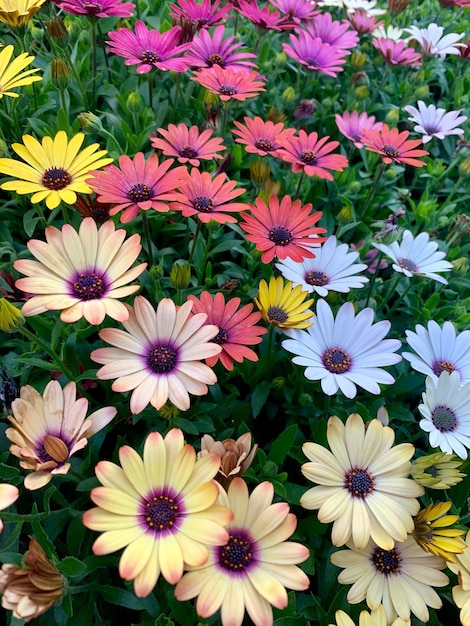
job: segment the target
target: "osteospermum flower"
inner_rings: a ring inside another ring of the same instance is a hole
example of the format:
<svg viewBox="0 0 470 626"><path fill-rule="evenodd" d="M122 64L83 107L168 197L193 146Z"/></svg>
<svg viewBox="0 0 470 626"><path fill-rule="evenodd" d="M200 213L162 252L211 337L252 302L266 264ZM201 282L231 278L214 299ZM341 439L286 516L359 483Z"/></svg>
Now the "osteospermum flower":
<svg viewBox="0 0 470 626"><path fill-rule="evenodd" d="M404 620L410 620L412 614L425 623L430 619L428 607L437 608L442 607L442 600L432 587L445 587L449 582L448 577L441 571L447 565L443 559L423 551L417 544L413 537L409 536L406 541L396 543L392 549L386 550L376 545L371 539L364 549L357 549L352 543L348 543L349 550L342 550L334 553L331 557L332 564L345 569L338 575L338 581L342 584L353 584L347 595L347 601L351 604L356 604L366 600L368 607L372 610L383 604L387 617L387 623L393 622L397 616Z"/></svg>
<svg viewBox="0 0 470 626"><path fill-rule="evenodd" d="M395 433L390 427L382 425L378 419L371 420L367 425L367 431L361 417L357 414L351 414L345 424L336 416L330 417L328 422L327 437L332 453L319 444L308 442L301 448L310 461L302 466L302 473L309 480L318 484L303 494L300 500L302 507L311 510L318 509L318 520L323 523L333 522L332 541L334 545L341 546L351 540L356 547L363 549L371 538L382 548L390 550L396 541L404 541L414 528L412 516L419 511L419 502L415 499L424 494L424 489L408 477L411 469L410 459L414 452L414 446L408 442L393 447Z"/></svg>
<svg viewBox="0 0 470 626"><path fill-rule="evenodd" d="M287 607L288 599L285 587L299 591L307 589L309 585L308 576L296 565L308 558L309 552L306 547L296 542L286 541L293 533L297 524L296 517L289 512L289 506L283 502L272 503L274 492L272 484L266 481L258 485L250 496L244 479L236 477L231 483L227 493L221 489L218 502L234 511L234 518L227 528L229 535L228 541L223 545L209 549L209 560L201 567L188 566L188 571L176 586L175 595L181 602L197 596L196 611L202 618L208 618L220 608L220 619L223 626L241 626L246 611L256 626L270 626L273 622L271 604L280 610Z"/></svg>
<svg viewBox="0 0 470 626"><path fill-rule="evenodd" d="M276 7L282 14L286 15L296 23L299 24L309 20L318 13L315 3L312 3L311 0L269 0L270 4Z"/></svg>
<svg viewBox="0 0 470 626"><path fill-rule="evenodd" d="M456 555L456 563L448 563L449 569L458 576L458 584L452 588L452 596L456 606L460 608L460 619L462 626L468 626L470 613L470 530L466 536L466 547L463 553Z"/></svg>
<svg viewBox="0 0 470 626"><path fill-rule="evenodd" d="M139 285L127 285L145 270L146 262L131 268L141 250L140 235L135 234L125 241L126 233L123 229L116 230L112 221L108 221L98 229L95 221L91 218L84 218L78 232L68 223L60 230L52 226L45 228L46 242L31 239L27 244L29 250L38 261L22 259L15 261L14 268L28 277L16 280L17 288L35 295L23 305L22 312L25 316L36 315L51 310L62 310L61 321L72 323L83 317L91 324L101 324L106 314L120 322L128 318L127 308L118 299L134 293L139 289Z"/></svg>
<svg viewBox="0 0 470 626"><path fill-rule="evenodd" d="M223 159L219 153L227 148L223 144L223 139L219 137L212 137L213 131L209 129L200 132L196 124L189 128L183 123L177 125L169 124L168 129L158 128L157 131L160 136L150 136L152 147L162 151L165 156L176 157L179 163L187 163L198 168L201 160Z"/></svg>
<svg viewBox="0 0 470 626"><path fill-rule="evenodd" d="M450 454L454 452L461 458L466 460L470 446L470 383L460 386L460 377L457 371L450 373L444 370L436 381L430 377L426 377L426 391L422 396L423 402L418 408L423 418L419 424L424 431L429 433L429 445L434 448L439 447L442 451Z"/></svg>
<svg viewBox="0 0 470 626"><path fill-rule="evenodd" d="M19 495L19 491L16 486L4 483L0 483L0 510L4 510L11 505L18 499ZM0 518L0 534L3 529L3 523Z"/></svg>
<svg viewBox="0 0 470 626"><path fill-rule="evenodd" d="M384 21L377 22L376 17L370 15L363 9L358 9L352 13L348 14L348 18L351 24L358 34L366 34L371 33L379 27L384 25Z"/></svg>
<svg viewBox="0 0 470 626"><path fill-rule="evenodd" d="M70 468L69 458L87 445L88 438L106 426L116 415L117 409L111 406L102 408L87 416L88 400L83 397L76 399L76 384L72 382L67 383L63 390L58 381L52 380L46 386L42 395L35 389L28 385L21 388L19 397L12 402L12 416L7 417L13 426L6 430L6 437L11 441L10 452L20 459L20 467L34 472L25 477L24 484L27 489L38 489L49 483L54 475L66 475Z"/></svg>
<svg viewBox="0 0 470 626"><path fill-rule="evenodd" d="M48 209L55 209L62 201L68 204L73 204L76 200L76 191L87 194L91 193L91 188L84 182L90 170L100 168L112 162L113 158L105 157L107 150L98 150L100 144L94 143L79 152L85 137L83 133L76 133L69 142L65 131L60 131L52 138L47 136L43 138L41 144L31 135L23 135L23 144L16 143L12 144L12 148L26 163L7 158L0 158L0 173L14 176L16 180L6 182L1 185L2 189L14 191L21 195L32 193L31 202L35 204L45 199Z"/></svg>
<svg viewBox="0 0 470 626"><path fill-rule="evenodd" d="M467 546L461 537L465 534L466 531L453 526L459 521L459 515L446 515L452 506L452 502L441 502L443 503L431 504L419 511L415 518L415 526L413 535L418 545L424 550L430 553L443 558L447 561L456 562L456 555L462 553Z"/></svg>
<svg viewBox="0 0 470 626"><path fill-rule="evenodd" d="M330 13L317 13L312 20L305 25L305 30L313 38L320 37L322 41L345 51L349 54L352 49L355 48L359 40L357 33L350 29L350 25L346 22L341 23L333 19Z"/></svg>
<svg viewBox="0 0 470 626"><path fill-rule="evenodd" d="M359 113L355 110L350 113L346 110L342 115L336 114L335 117L336 125L341 133L351 141L359 149L363 147L362 138L362 130L375 130L380 131L383 123L375 121L375 116L370 116L365 112Z"/></svg>
<svg viewBox="0 0 470 626"><path fill-rule="evenodd" d="M97 371L97 377L102 380L116 379L112 385L113 391L122 392L133 390L130 403L132 413L139 413L150 403L158 410L169 400L181 410L187 410L190 405L189 393L200 396L208 392L207 384L215 384L217 379L212 370L200 361L219 354L222 348L212 341L219 331L216 325L205 325L207 316L203 314L190 315L194 304L188 301L177 309L175 303L167 298L160 300L156 310L142 295L134 299L134 307L127 306L129 319L122 324L127 332L112 328L100 330L100 338L115 347L95 349L90 355L93 360L104 366Z"/></svg>
<svg viewBox="0 0 470 626"><path fill-rule="evenodd" d="M203 291L199 299L192 295L187 296L189 300L193 302L193 314L203 313L207 315L206 324L216 325L218 329L217 335L211 341L221 346L222 352L205 360L208 366L212 367L220 360L223 366L229 371L233 370L234 362L240 363L245 359L256 362L259 358L254 351L246 346L262 343L261 335L267 332L266 328L255 325L261 318L261 312L252 312L254 304L248 304L240 308L241 298L232 298L226 302L222 293L217 293L213 298L207 291Z"/></svg>
<svg viewBox="0 0 470 626"><path fill-rule="evenodd" d="M405 334L408 345L418 354L404 352L403 357L409 361L412 368L428 376L432 377L435 382L444 371L450 372L457 371L460 376L460 385L470 382L470 329L457 334L452 323L447 321L440 327L434 320L430 320L426 328L418 324L415 332L407 330Z"/></svg>
<svg viewBox="0 0 470 626"><path fill-rule="evenodd" d="M284 282L283 278L279 276L278 278L270 277L269 287L264 279L260 281L258 292L258 297L254 299L256 304L261 312L264 320L268 323L283 329L295 328L300 329L309 327L312 323L313 312L307 308L313 303L313 299L305 300L309 293L302 291L300 286L294 287L290 281Z"/></svg>
<svg viewBox="0 0 470 626"><path fill-rule="evenodd" d="M420 66L422 63L422 58L420 53L415 51L412 47L407 47L407 42L403 40L397 40L379 37L373 39L372 44L380 53L386 62L391 65L408 66Z"/></svg>
<svg viewBox="0 0 470 626"><path fill-rule="evenodd" d="M403 29L393 25L389 25L386 27L382 25L373 30L371 34L373 38L390 39L394 41L398 42L401 38L403 34Z"/></svg>
<svg viewBox="0 0 470 626"><path fill-rule="evenodd" d="M258 447L256 443L252 445L252 440L251 433L247 432L242 435L236 440L229 438L219 442L207 434L203 435L201 439L201 450L197 455L201 457L211 452L217 453L220 458L220 465L218 473L215 478L226 490L234 478L243 474L251 465L257 451Z"/></svg>
<svg viewBox="0 0 470 626"><path fill-rule="evenodd" d="M243 45L241 42L235 42L235 36L231 36L224 39L225 29L224 25L217 26L211 35L207 29L202 29L199 34L195 35L192 41L192 46L185 57L191 67L203 67L212 68L215 64L223 68L230 67L236 71L252 71L252 68L257 68L256 64L249 60L256 58L255 54L244 51L234 52Z"/></svg>
<svg viewBox="0 0 470 626"><path fill-rule="evenodd" d="M315 292L322 297L326 297L329 291L335 291L347 294L351 288L362 288L369 279L363 276L357 276L357 273L367 269L367 264L355 263L359 256L359 252L349 252L347 244L337 244L336 237L332 236L327 238L321 247L315 250L315 258L305 258L299 263L289 257L276 265L284 277L292 282L294 286L299 285L307 292Z"/></svg>
<svg viewBox="0 0 470 626"><path fill-rule="evenodd" d="M230 4L220 7L221 0L216 0L212 5L210 0L202 0L202 2L197 2L194 0L177 0L177 4L171 4L170 16L176 19L189 19L197 26L203 28L208 28L229 17L233 6Z"/></svg>
<svg viewBox="0 0 470 626"><path fill-rule="evenodd" d="M31 84L34 82L42 80L42 76L35 76L36 72L40 71L39 68L35 68L23 71L34 59L34 56L29 56L26 52L11 60L14 49L14 45L6 45L0 53L0 100L4 95L16 98L20 95L10 90L14 88Z"/></svg>
<svg viewBox="0 0 470 626"><path fill-rule="evenodd" d="M222 173L213 178L209 172L201 172L194 167L189 174L185 175L178 187L180 192L174 194L174 201L169 205L172 210L182 211L183 217L197 216L202 222L207 223L212 220L222 223L228 222L236 223L236 218L228 214L248 209L248 204L237 202L231 202L246 191L242 188L236 188L237 181L226 181L226 175Z"/></svg>
<svg viewBox="0 0 470 626"><path fill-rule="evenodd" d="M306 31L300 30L297 36L290 34L290 44L283 43L282 46L284 51L287 55L313 71L321 73L332 77L336 77L338 72L344 71L342 67L346 62L345 56L350 52L335 46L326 43L319 37L313 37Z"/></svg>
<svg viewBox="0 0 470 626"><path fill-rule="evenodd" d="M422 456L413 461L411 473L415 481L427 488L433 489L444 490L456 485L466 477L465 473L460 472L462 461L452 454L448 454L441 452L431 454Z"/></svg>
<svg viewBox="0 0 470 626"><path fill-rule="evenodd" d="M276 155L276 152L280 145L278 137L284 132L284 122L275 123L271 120L265 121L257 115L254 119L244 116L244 124L237 121L233 122L236 128L231 132L238 137L234 141L244 145L246 152L256 154L263 156L270 154Z"/></svg>
<svg viewBox="0 0 470 626"><path fill-rule="evenodd" d="M287 333L291 339L283 341L282 346L296 355L293 359L294 364L306 366L305 377L310 380L320 380L323 392L328 395L333 395L340 389L347 398L354 398L357 392L357 385L374 394L381 393L378 383L393 384L394 378L381 367L396 364L401 360L401 356L394 353L399 349L401 342L394 339L383 339L390 329L391 323L385 319L373 325L374 311L370 308L364 308L356 316L353 304L348 302L343 304L334 319L330 306L323 300L318 300L317 305L315 323L307 332L292 330Z"/></svg>
<svg viewBox="0 0 470 626"><path fill-rule="evenodd" d="M382 604L381 604L374 610L370 614L366 611L361 611L359 618L359 626L410 626L409 620L403 620L399 617L390 624L388 624L385 610ZM335 612L336 625L332 624L328 626L356 626L353 620L343 611L340 610Z"/></svg>
<svg viewBox="0 0 470 626"><path fill-rule="evenodd" d="M442 60L448 55L460 55L460 48L466 45L458 42L466 35L464 34L451 33L443 36L444 28L432 22L427 28L420 29L419 27L413 26L403 29L411 35L410 39L418 41L424 54L428 56L439 56Z"/></svg>
<svg viewBox="0 0 470 626"><path fill-rule="evenodd" d="M179 44L181 27L177 26L163 33L153 29L149 30L142 21L137 20L135 27L135 33L126 28L121 28L116 32L108 32L111 41L106 42L110 47L112 53L126 58L125 65L138 65L137 74L149 73L154 68L165 71L170 70L183 73L188 67L188 63L182 55L191 47L191 43Z"/></svg>
<svg viewBox="0 0 470 626"><path fill-rule="evenodd" d="M67 0L59 1L55 0L58 7L69 13L77 15L85 15L99 18L114 17L119 17L123 18L132 16L132 12L135 7L133 3L120 0L101 0L97 1L83 0Z"/></svg>
<svg viewBox="0 0 470 626"><path fill-rule="evenodd" d="M212 453L198 460L194 448L185 444L182 430L174 428L164 438L157 432L150 433L145 441L142 459L134 449L126 445L119 449L120 466L107 461L100 461L95 468L96 476L102 485L92 490L90 496L96 507L84 513L83 522L86 527L103 533L93 544L94 555L105 555L125 547L119 563L119 574L125 580L134 580L134 591L139 598L150 594L161 575L172 585L181 579L185 567L202 565L208 561L210 546L225 546L229 533L223 528L234 516L228 508L215 505L219 490L213 479L219 469L220 457Z"/></svg>
<svg viewBox="0 0 470 626"><path fill-rule="evenodd" d="M91 170L90 177L86 181L97 195L99 201L114 204L109 215L114 215L122 210L121 223L128 223L138 215L140 210L154 209L160 212L166 212L170 209L167 202L175 198L174 190L178 185L187 169L182 166L169 170L175 159L166 159L160 164L156 154L151 154L146 160L143 153L139 151L133 159L125 155L119 156L119 167L111 164L101 172Z"/></svg>
<svg viewBox="0 0 470 626"><path fill-rule="evenodd" d="M267 6L260 7L256 0L237 0L236 10L249 20L259 28L265 30L285 30L293 27L293 23L289 21L289 17L285 15L281 15L280 11L273 11Z"/></svg>
<svg viewBox="0 0 470 626"><path fill-rule="evenodd" d="M329 136L318 139L318 133L314 132L308 134L301 129L298 136L285 133L279 137L279 142L282 146L277 152L277 156L283 160L292 164L292 171L296 173L303 172L309 176L315 176L332 181L334 176L327 170L342 171L348 165L348 161L346 157L340 154L329 154L339 146L339 142L335 141L328 142Z"/></svg>
<svg viewBox="0 0 470 626"><path fill-rule="evenodd" d="M438 251L438 243L429 240L430 238L428 233L422 232L415 238L410 230L405 230L400 244L396 241L389 245L378 243L371 244L378 249L395 262L391 265L395 271L402 273L409 278L416 276L423 276L447 285L447 280L435 272L447 272L452 270L453 266L450 262L443 260L446 256L445 252Z"/></svg>
<svg viewBox="0 0 470 626"><path fill-rule="evenodd" d="M261 91L265 91L263 86L264 82L260 80L256 80L258 76L257 72L248 72L245 70L234 71L232 67L223 68L218 65L213 65L212 69L203 68L190 78L197 82L211 92L218 95L222 101L228 101L232 99L243 101L248 98L257 97Z"/></svg>
<svg viewBox="0 0 470 626"><path fill-rule="evenodd" d="M408 140L409 131L400 131L395 128L391 129L385 124L383 124L381 130L363 130L361 137L361 141L367 150L380 154L384 163L389 164L393 162L406 164L418 167L423 167L426 163L416 158L428 155L427 151L416 148L422 143L421 140Z"/></svg>
<svg viewBox="0 0 470 626"><path fill-rule="evenodd" d="M430 141L434 137L443 140L446 136L453 135L462 135L464 130L456 127L467 120L467 116L460 116L462 109L455 111L446 112L444 108L438 108L433 104L427 105L421 100L417 102L418 108L411 106L405 106L404 109L411 115L408 119L416 124L414 131L423 134L422 140L424 144Z"/></svg>
<svg viewBox="0 0 470 626"><path fill-rule="evenodd" d="M0 0L0 21L11 27L16 28L23 26L28 23L35 14L46 1L47 0Z"/></svg>

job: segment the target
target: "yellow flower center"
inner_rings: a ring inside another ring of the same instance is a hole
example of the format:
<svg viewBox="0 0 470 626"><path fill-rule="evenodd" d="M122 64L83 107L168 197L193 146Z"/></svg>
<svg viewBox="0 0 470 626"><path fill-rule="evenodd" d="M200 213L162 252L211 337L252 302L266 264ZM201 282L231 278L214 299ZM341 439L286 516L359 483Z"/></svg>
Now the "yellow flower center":
<svg viewBox="0 0 470 626"><path fill-rule="evenodd" d="M65 169L53 167L45 171L42 177L42 183L44 187L51 190L58 191L63 189L70 185L72 181L72 177Z"/></svg>

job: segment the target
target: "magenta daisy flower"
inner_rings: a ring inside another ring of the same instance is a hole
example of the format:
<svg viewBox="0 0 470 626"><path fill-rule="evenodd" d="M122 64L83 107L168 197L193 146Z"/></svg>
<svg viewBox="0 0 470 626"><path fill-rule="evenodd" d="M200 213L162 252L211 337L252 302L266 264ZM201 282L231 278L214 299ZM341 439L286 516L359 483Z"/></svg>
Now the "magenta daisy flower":
<svg viewBox="0 0 470 626"><path fill-rule="evenodd" d="M292 28L295 25L289 21L289 17L281 14L277 11L271 11L268 6L260 7L255 0L238 0L236 10L249 20L259 28L265 30L284 30Z"/></svg>
<svg viewBox="0 0 470 626"><path fill-rule="evenodd" d="M177 0L177 4L170 4L171 9L170 16L175 19L190 19L197 27L208 28L229 17L233 6L229 3L225 6L220 8L220 0L216 0L212 5L210 0L204 0L200 3L193 0Z"/></svg>
<svg viewBox="0 0 470 626"><path fill-rule="evenodd" d="M189 128L183 123L177 125L170 124L167 130L160 128L156 131L163 137L153 136L150 137L151 143L154 148L162 150L164 156L175 156L180 163L187 163L198 168L200 164L200 159L209 160L223 158L219 153L227 147L223 145L223 139L219 137L211 138L214 132L208 129L201 132L195 124Z"/></svg>
<svg viewBox="0 0 470 626"><path fill-rule="evenodd" d="M340 154L329 154L340 145L337 141L328 142L329 136L318 139L318 134L314 132L307 134L304 130L300 130L298 136L291 134L283 134L279 139L281 147L277 152L277 156L288 163L292 163L292 171L298 173L304 171L309 177L314 175L332 181L334 177L327 170L341 171L348 165L348 161L346 157Z"/></svg>
<svg viewBox="0 0 470 626"><path fill-rule="evenodd" d="M348 18L351 24L357 33L363 34L367 34L372 33L376 29L384 26L384 21L376 22L376 15L371 15L364 9L357 9L352 13L348 13Z"/></svg>
<svg viewBox="0 0 470 626"><path fill-rule="evenodd" d="M282 260L288 258L300 263L306 258L314 258L312 248L317 247L327 239L316 235L327 232L323 227L313 227L322 217L322 212L311 213L312 205L309 203L303 206L300 200L291 201L290 196L284 196L279 204L279 198L274 194L270 197L268 206L261 198L256 198L255 205L250 205L250 213L244 213L240 216L246 221L240 223L247 240L255 243L258 250L262 251L262 263L269 263L276 257Z"/></svg>
<svg viewBox="0 0 470 626"><path fill-rule="evenodd" d="M261 335L267 332L266 328L256 325L263 315L259 312L252 312L254 305L248 304L239 309L241 298L232 298L226 302L222 293L218 293L213 297L205 290L198 299L193 295L188 295L188 300L193 302L193 313L205 313L207 317L206 324L212 324L218 326L218 333L211 341L221 346L222 350L219 354L205 359L208 366L213 367L220 360L223 366L229 371L233 370L234 362L240 363L245 359L256 362L259 358L254 351L246 346L262 343Z"/></svg>
<svg viewBox="0 0 470 626"><path fill-rule="evenodd" d="M286 15L297 24L298 24L310 19L319 13L315 3L310 0L269 0L270 4L276 7L282 14Z"/></svg>
<svg viewBox="0 0 470 626"><path fill-rule="evenodd" d="M63 0L56 3L58 7L69 13L77 15L85 15L102 18L109 17L132 17L132 11L135 7L134 3L126 2L122 2L122 0L101 0L97 1L87 0Z"/></svg>
<svg viewBox="0 0 470 626"><path fill-rule="evenodd" d="M392 39L374 38L372 44L380 53L387 63L392 65L411 66L420 66L422 63L422 58L421 54L412 48L407 46L407 43L403 40L395 41Z"/></svg>
<svg viewBox="0 0 470 626"><path fill-rule="evenodd" d="M222 101L228 101L232 99L243 101L248 98L258 97L260 91L265 91L263 86L264 82L256 79L258 76L257 72L235 71L230 67L224 69L217 65L213 65L212 69L203 68L190 78L206 88L212 93L219 95Z"/></svg>
<svg viewBox="0 0 470 626"><path fill-rule="evenodd" d="M228 222L236 223L236 219L227 213L242 211L249 208L247 204L231 201L245 192L242 188L235 189L237 181L226 181L226 175L222 173L218 175L213 179L210 173L206 172L202 173L194 167L190 174L186 174L178 188L180 193L174 193L175 199L170 205L170 209L182 211L183 217L196 216L203 222L207 223L212 220L222 223Z"/></svg>
<svg viewBox="0 0 470 626"><path fill-rule="evenodd" d="M284 52L292 58L313 71L325 74L332 77L336 77L338 72L344 71L342 67L346 62L345 57L349 52L324 42L320 37L313 37L305 31L300 31L297 37L291 34L290 37L291 45L284 43L282 45Z"/></svg>
<svg viewBox="0 0 470 626"><path fill-rule="evenodd" d="M346 110L342 115L336 114L335 117L335 121L340 132L351 141L352 141L357 148L362 148L361 135L362 131L367 130L381 130L382 126L382 122L375 122L375 116L368 116L366 112L360 114L355 110L350 113Z"/></svg>
<svg viewBox="0 0 470 626"><path fill-rule="evenodd" d="M257 68L256 64L247 59L257 58L255 54L247 52L234 52L244 44L235 42L235 36L227 37L224 41L225 26L220 25L215 28L212 36L207 29L202 29L199 34L194 36L191 48L185 57L191 67L203 67L212 68L215 64L223 68L230 67L235 70L251 71L251 68Z"/></svg>
<svg viewBox="0 0 470 626"><path fill-rule="evenodd" d="M188 63L181 55L191 47L191 43L178 45L181 29L178 25L163 34L156 30L149 30L143 22L138 20L135 25L135 33L126 28L120 28L118 32L114 31L107 33L111 40L106 42L110 47L113 53L126 58L125 65L138 65L137 74L149 73L154 67L160 70L170 70L183 73L188 67Z"/></svg>
<svg viewBox="0 0 470 626"><path fill-rule="evenodd" d="M160 212L166 212L170 209L166 201L174 199L175 195L174 191L186 171L185 167L181 166L168 171L175 159L168 159L159 164L157 155L153 154L146 160L142 152L136 154L133 160L124 154L119 159L120 168L114 165L109 166L102 171L91 171L92 178L86 180L96 193L100 202L116 204L110 211L110 215L114 215L123 210L121 217L121 223L127 223L134 219L138 214L140 210L148 210L152 208Z"/></svg>
<svg viewBox="0 0 470 626"><path fill-rule="evenodd" d="M399 132L397 128L391 129L384 123L380 131L374 130L363 131L362 138L362 142L366 149L380 154L384 163L389 165L393 162L406 164L417 167L423 167L426 163L416 158L430 154L425 150L417 149L422 143L421 139L415 140L406 140L411 132L407 131Z"/></svg>
<svg viewBox="0 0 470 626"><path fill-rule="evenodd" d="M234 124L237 130L232 130L233 134L237 136L236 143L244 144L246 152L257 154L260 156L265 156L269 154L275 155L277 149L281 147L278 138L283 132L294 132L294 130L284 131L284 123L274 123L271 121L263 121L261 117L257 116L253 119L244 116L244 124L234 120Z"/></svg>
<svg viewBox="0 0 470 626"><path fill-rule="evenodd" d="M350 25L346 22L342 23L332 19L331 13L321 13L314 16L313 18L305 27L306 32L313 38L319 37L322 41L348 52L357 46L359 39L357 33L350 29Z"/></svg>

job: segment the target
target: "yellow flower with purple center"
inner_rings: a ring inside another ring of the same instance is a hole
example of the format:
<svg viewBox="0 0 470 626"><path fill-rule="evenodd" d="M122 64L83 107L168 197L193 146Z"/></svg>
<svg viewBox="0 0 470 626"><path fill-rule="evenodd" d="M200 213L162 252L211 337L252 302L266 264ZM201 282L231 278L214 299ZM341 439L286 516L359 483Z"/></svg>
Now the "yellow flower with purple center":
<svg viewBox="0 0 470 626"><path fill-rule="evenodd" d="M6 45L0 53L0 100L4 95L16 98L20 95L9 90L14 88L31 84L34 82L42 80L42 76L33 75L40 70L35 68L23 71L34 59L34 56L29 56L26 52L11 60L14 49L13 45Z"/></svg>
<svg viewBox="0 0 470 626"><path fill-rule="evenodd" d="M258 293L258 297L254 299L256 304L262 313L263 318L266 322L282 329L289 328L303 329L311 326L312 322L313 312L307 308L313 303L313 299L305 300L309 293L302 291L301 285L294 287L290 281L284 282L282 277L271 277L269 285L264 279L260 281Z"/></svg>
<svg viewBox="0 0 470 626"><path fill-rule="evenodd" d="M461 537L465 534L465 530L459 529L454 526L459 520L459 515L446 515L452 505L451 501L442 503L432 504L419 511L415 519L415 525L413 536L420 547L424 550L452 562L456 561L456 554L462 553L466 546L464 541Z"/></svg>
<svg viewBox="0 0 470 626"><path fill-rule="evenodd" d="M228 533L224 528L234 516L228 507L217 505L218 485L212 480L219 470L220 458L217 454L209 453L199 460L193 447L185 444L181 429L171 429L164 439L158 432L151 432L145 441L142 459L136 451L127 445L119 449L120 466L107 461L100 461L96 467L96 474L102 485L92 490L91 498L97 507L85 512L83 522L86 527L104 533L94 542L93 551L95 555L104 555L125 548L120 560L119 573L124 580L133 580L137 597L145 597L151 592L161 575L173 585L180 580L186 567L202 566L208 560L210 546L224 546L228 540Z"/></svg>

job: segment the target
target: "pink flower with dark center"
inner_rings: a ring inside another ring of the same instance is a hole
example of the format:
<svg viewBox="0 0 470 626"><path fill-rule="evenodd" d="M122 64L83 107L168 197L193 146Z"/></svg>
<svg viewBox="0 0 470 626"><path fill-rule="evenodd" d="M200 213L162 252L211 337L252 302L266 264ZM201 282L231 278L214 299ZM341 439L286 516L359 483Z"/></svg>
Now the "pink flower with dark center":
<svg viewBox="0 0 470 626"><path fill-rule="evenodd" d="M135 25L135 33L126 28L120 28L118 32L114 31L107 33L111 40L106 42L110 47L113 53L126 58L125 65L138 65L137 70L138 74L148 73L154 68L165 71L170 70L183 73L188 67L188 63L181 55L191 47L191 43L178 45L181 29L178 25L163 34L156 30L149 30L143 22L138 20Z"/></svg>
<svg viewBox="0 0 470 626"><path fill-rule="evenodd" d="M319 36L314 38L305 31L300 31L298 37L294 35L290 35L291 45L284 43L282 45L283 49L286 54L311 70L328 75L332 77L336 77L338 72L344 71L342 67L346 62L345 57L349 52L324 42Z"/></svg>
<svg viewBox="0 0 470 626"><path fill-rule="evenodd" d="M310 19L319 13L315 3L310 0L269 0L269 2L279 10L282 14L286 15L296 23L298 24Z"/></svg>
<svg viewBox="0 0 470 626"><path fill-rule="evenodd" d="M254 153L264 157L268 154L275 154L280 145L278 138L283 132L289 132L294 133L293 128L286 131L283 130L284 126L283 122L274 124L272 121L263 121L261 117L257 116L253 119L244 116L244 124L234 120L235 130L231 131L238 137L235 141L236 143L245 144L245 150L249 153Z"/></svg>
<svg viewBox="0 0 470 626"><path fill-rule="evenodd" d="M298 173L303 171L309 176L315 175L321 178L332 181L334 177L327 170L341 171L348 165L348 161L346 157L340 154L329 154L340 145L338 141L328 142L329 136L318 139L318 134L315 132L308 134L303 130L299 130L299 136L285 134L278 139L281 144L281 148L277 151L277 156L288 163L292 163L292 171Z"/></svg>
<svg viewBox="0 0 470 626"><path fill-rule="evenodd" d="M376 16L369 14L366 10L362 9L358 9L353 13L348 13L348 18L351 24L356 31L361 34L367 34L384 25L384 21L376 22Z"/></svg>
<svg viewBox="0 0 470 626"><path fill-rule="evenodd" d="M422 63L422 59L421 54L417 52L412 48L407 46L406 42L403 40L395 41L391 39L378 38L374 38L372 44L380 53L387 63L392 65L411 66L420 66Z"/></svg>
<svg viewBox="0 0 470 626"><path fill-rule="evenodd" d="M259 28L265 30L284 30L292 28L295 25L291 22L289 22L289 16L283 16L277 11L270 11L267 6L260 7L255 0L238 0L236 10L249 20Z"/></svg>
<svg viewBox="0 0 470 626"><path fill-rule="evenodd" d="M306 32L313 38L319 37L325 43L327 43L343 50L350 50L356 47L359 40L357 33L350 29L350 24L347 22L341 23L332 19L331 13L323 13L314 16L313 18L305 27Z"/></svg>
<svg viewBox="0 0 470 626"><path fill-rule="evenodd" d="M189 128L183 123L177 125L170 124L167 130L160 128L157 131L162 138L158 136L151 136L150 139L153 147L162 151L165 156L175 156L180 163L188 163L196 167L200 166L200 159L208 160L215 159L222 159L222 156L218 153L226 148L222 143L223 139L219 137L211 138L213 134L212 130L199 131L198 127L194 125Z"/></svg>
<svg viewBox="0 0 470 626"><path fill-rule="evenodd" d="M66 0L57 2L56 3L58 7L69 13L77 15L85 15L103 18L108 17L131 17L135 4L128 2L122 2L122 0Z"/></svg>
<svg viewBox="0 0 470 626"><path fill-rule="evenodd" d="M218 23L224 19L229 18L232 7L230 3L219 9L220 4L220 0L216 0L212 6L210 0L203 0L202 3L195 2L195 0L177 0L177 4L170 4L171 9L170 16L175 19L189 19L200 28L208 28Z"/></svg>
<svg viewBox="0 0 470 626"><path fill-rule="evenodd" d="M362 142L366 149L381 154L384 164L391 164L392 162L401 163L418 167L426 166L426 163L416 158L417 157L425 156L429 154L426 150L415 149L422 144L422 140L407 140L410 133L406 131L399 132L397 128L389 129L387 125L383 124L381 131L373 130L364 131L362 135Z"/></svg>
<svg viewBox="0 0 470 626"><path fill-rule="evenodd" d="M206 87L209 91L218 95L222 101L228 101L232 99L243 101L248 98L258 97L260 91L265 91L263 86L264 82L256 79L258 75L257 72L235 71L230 67L223 69L219 65L215 65L210 69L204 68L197 72L191 79Z"/></svg>
<svg viewBox="0 0 470 626"><path fill-rule="evenodd" d="M353 142L355 146L359 149L363 147L361 139L363 130L375 130L379 131L382 127L382 122L375 122L375 116L368 116L366 112L360 114L355 110L350 113L346 110L342 115L336 114L335 117L335 121L340 132L346 137Z"/></svg>
<svg viewBox="0 0 470 626"><path fill-rule="evenodd" d="M185 57L191 67L203 67L212 68L215 64L223 68L230 67L235 70L251 71L250 68L257 68L256 64L247 59L257 58L255 54L247 52L239 52L235 53L234 51L242 46L242 43L234 43L236 37L232 36L223 39L225 28L223 25L218 25L211 36L207 29L202 29L199 34L194 37L191 48Z"/></svg>

